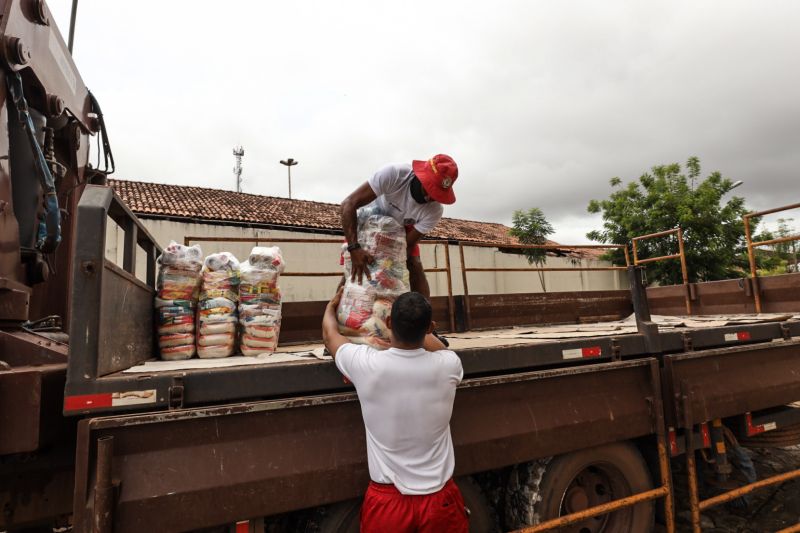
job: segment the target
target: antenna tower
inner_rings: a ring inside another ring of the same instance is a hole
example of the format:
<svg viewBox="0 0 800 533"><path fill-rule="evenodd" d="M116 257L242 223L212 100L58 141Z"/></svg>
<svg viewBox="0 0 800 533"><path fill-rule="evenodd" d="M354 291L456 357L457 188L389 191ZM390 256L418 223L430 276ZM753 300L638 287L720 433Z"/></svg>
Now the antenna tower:
<svg viewBox="0 0 800 533"><path fill-rule="evenodd" d="M233 148L233 154L235 157L235 165L233 169L236 181L236 192L242 192L241 187L242 181L241 177L242 171L242 159L244 155L244 148L240 145L238 145Z"/></svg>

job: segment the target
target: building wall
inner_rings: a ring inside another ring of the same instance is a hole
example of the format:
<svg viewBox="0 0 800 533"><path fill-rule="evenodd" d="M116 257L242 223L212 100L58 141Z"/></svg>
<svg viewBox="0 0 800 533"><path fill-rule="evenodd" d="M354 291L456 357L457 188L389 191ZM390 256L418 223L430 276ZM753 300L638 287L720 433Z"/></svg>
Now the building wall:
<svg viewBox="0 0 800 533"><path fill-rule="evenodd" d="M151 219L141 219L144 225L162 248L172 240L183 244L185 237L197 237L190 244L199 244L205 254L223 251L231 252L241 261L245 261L253 245L279 245L282 251L287 265L286 273L315 272L339 273L342 268L339 264L341 243L271 243L270 238L287 238L325 240L334 239L338 241L340 237L330 235ZM538 272L468 272L469 294L492 294L542 292L542 283ZM547 292L621 289L627 287L624 271L604 271L598 272L577 271L573 272L544 272L544 282ZM303 277L283 276L281 282L285 301L308 301L329 299L341 278L337 275L322 277ZM501 252L496 249L464 246L464 263L467 268L526 268L530 266L523 256ZM445 244L422 244L421 251L422 261L426 268L445 268L447 262ZM122 261L123 232L109 220L106 243L106 256L119 265ZM464 294L459 246L449 245L452 289L454 294ZM427 274L433 297L447 295L447 275L443 272ZM545 267L572 268L579 265L566 258L548 257ZM608 262L584 259L578 262L584 267L610 267ZM203 238L251 238L248 242L203 241ZM145 271L143 254L137 254L137 275Z"/></svg>

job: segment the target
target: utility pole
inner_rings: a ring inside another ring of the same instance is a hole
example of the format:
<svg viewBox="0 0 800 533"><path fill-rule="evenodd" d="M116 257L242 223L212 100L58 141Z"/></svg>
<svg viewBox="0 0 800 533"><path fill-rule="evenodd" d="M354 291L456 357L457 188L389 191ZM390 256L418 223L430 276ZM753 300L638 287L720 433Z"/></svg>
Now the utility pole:
<svg viewBox="0 0 800 533"><path fill-rule="evenodd" d="M293 198L292 197L291 188L291 167L298 164L298 162L292 158L288 158L287 160L282 160L279 162L287 167L288 175L288 183L289 199Z"/></svg>
<svg viewBox="0 0 800 533"><path fill-rule="evenodd" d="M238 145L233 148L233 154L235 157L235 165L233 169L236 181L236 192L242 192L241 187L242 179L241 181L242 167L242 159L244 155L244 148L240 145Z"/></svg>

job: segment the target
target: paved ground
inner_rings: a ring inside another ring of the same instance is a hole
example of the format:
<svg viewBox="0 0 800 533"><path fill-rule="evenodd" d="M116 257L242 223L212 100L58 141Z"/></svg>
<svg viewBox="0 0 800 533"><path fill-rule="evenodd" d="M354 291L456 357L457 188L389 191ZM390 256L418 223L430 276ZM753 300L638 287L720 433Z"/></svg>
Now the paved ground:
<svg viewBox="0 0 800 533"><path fill-rule="evenodd" d="M703 533L770 533L800 523L800 480L796 479L781 485L777 485L752 493L747 506L731 504L713 508L703 513ZM759 480L774 474L800 468L800 445L791 448L777 449L758 449L748 450L754 464ZM688 508L688 496L685 473L676 467L676 497L678 509L677 518L678 532L691 532ZM705 486L701 491L701 498L707 498L714 495L714 488Z"/></svg>

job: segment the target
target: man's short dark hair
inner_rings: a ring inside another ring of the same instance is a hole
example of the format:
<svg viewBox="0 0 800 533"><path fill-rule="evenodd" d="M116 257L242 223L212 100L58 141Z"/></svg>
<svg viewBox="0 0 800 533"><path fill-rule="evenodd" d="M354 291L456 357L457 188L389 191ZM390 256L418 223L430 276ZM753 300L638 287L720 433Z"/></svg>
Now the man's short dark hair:
<svg viewBox="0 0 800 533"><path fill-rule="evenodd" d="M403 294L396 299L392 306L391 315L391 325L392 333L398 341L406 343L417 343L422 342L426 334L432 318L432 309L427 299L418 292L409 292Z"/></svg>

